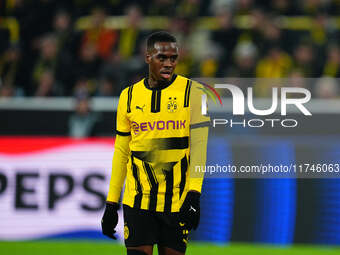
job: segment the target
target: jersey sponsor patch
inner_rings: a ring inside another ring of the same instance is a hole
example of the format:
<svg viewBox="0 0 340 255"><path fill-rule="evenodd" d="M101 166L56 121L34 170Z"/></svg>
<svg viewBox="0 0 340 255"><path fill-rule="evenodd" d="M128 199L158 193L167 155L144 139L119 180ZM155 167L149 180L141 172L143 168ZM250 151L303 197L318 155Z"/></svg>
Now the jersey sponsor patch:
<svg viewBox="0 0 340 255"><path fill-rule="evenodd" d="M140 131L145 132L143 131L163 130L167 130L174 129L172 130L185 129L186 127L186 120L170 120L166 121L161 120L157 121L151 121L138 123L136 122L132 122L131 125L135 135L137 135Z"/></svg>

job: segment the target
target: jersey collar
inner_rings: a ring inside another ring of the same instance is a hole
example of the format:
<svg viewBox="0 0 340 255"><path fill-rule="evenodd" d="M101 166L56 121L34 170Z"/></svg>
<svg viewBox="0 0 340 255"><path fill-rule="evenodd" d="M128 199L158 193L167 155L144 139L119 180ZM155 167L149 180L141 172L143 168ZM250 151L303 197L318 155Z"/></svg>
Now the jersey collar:
<svg viewBox="0 0 340 255"><path fill-rule="evenodd" d="M147 76L144 80L144 84L147 89L154 90L161 90L167 88L169 86L176 80L177 76L176 74L173 74L173 76L171 80L172 81L165 82L163 83L158 87L151 88L148 83L148 79Z"/></svg>

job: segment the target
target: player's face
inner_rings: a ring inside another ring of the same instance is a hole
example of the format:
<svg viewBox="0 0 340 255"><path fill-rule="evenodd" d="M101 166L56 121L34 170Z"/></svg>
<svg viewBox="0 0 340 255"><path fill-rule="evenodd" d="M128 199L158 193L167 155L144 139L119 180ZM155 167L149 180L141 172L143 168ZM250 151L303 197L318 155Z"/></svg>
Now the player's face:
<svg viewBox="0 0 340 255"><path fill-rule="evenodd" d="M147 53L146 57L146 61L149 65L149 71L152 78L158 81L170 81L172 77L177 63L178 55L178 48L176 43L170 42L156 42L153 49Z"/></svg>

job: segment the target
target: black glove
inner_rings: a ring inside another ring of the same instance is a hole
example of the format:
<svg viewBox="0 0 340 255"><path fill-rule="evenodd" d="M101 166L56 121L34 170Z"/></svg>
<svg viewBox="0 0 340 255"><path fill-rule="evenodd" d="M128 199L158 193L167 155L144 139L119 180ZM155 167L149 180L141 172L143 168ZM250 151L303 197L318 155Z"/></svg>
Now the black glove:
<svg viewBox="0 0 340 255"><path fill-rule="evenodd" d="M193 229L197 229L198 225L199 225L200 215L200 192L190 191L187 194L182 206L180 210L179 217L180 225L184 223L185 223L185 227L189 230Z"/></svg>
<svg viewBox="0 0 340 255"><path fill-rule="evenodd" d="M102 233L107 236L113 239L117 239L116 238L114 235L115 231L115 227L117 226L118 220L118 213L119 205L116 203L107 202L106 205L105 211L101 221Z"/></svg>

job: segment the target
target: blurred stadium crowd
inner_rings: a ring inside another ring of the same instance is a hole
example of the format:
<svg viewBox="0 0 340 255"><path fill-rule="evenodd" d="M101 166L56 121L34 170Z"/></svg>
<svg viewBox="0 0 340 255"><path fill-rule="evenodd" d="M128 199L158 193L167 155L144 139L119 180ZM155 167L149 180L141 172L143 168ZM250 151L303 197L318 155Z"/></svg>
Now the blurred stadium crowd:
<svg viewBox="0 0 340 255"><path fill-rule="evenodd" d="M161 29L165 29L173 33L179 40L181 57L176 72L189 77L235 77L248 78L253 77L278 78L287 77L299 82L294 83L310 88L314 97L325 98L335 98L340 94L336 78L340 77L340 0L334 0L208 0L143 0L137 1L107 0L3 0L0 3L0 97L23 96L76 96L80 94L86 94L90 96L118 96L122 88L142 78L147 72L147 67L144 62L144 40L149 33ZM269 90L260 86L256 90L257 96L270 96ZM303 81L303 77L320 78L312 86Z"/></svg>

